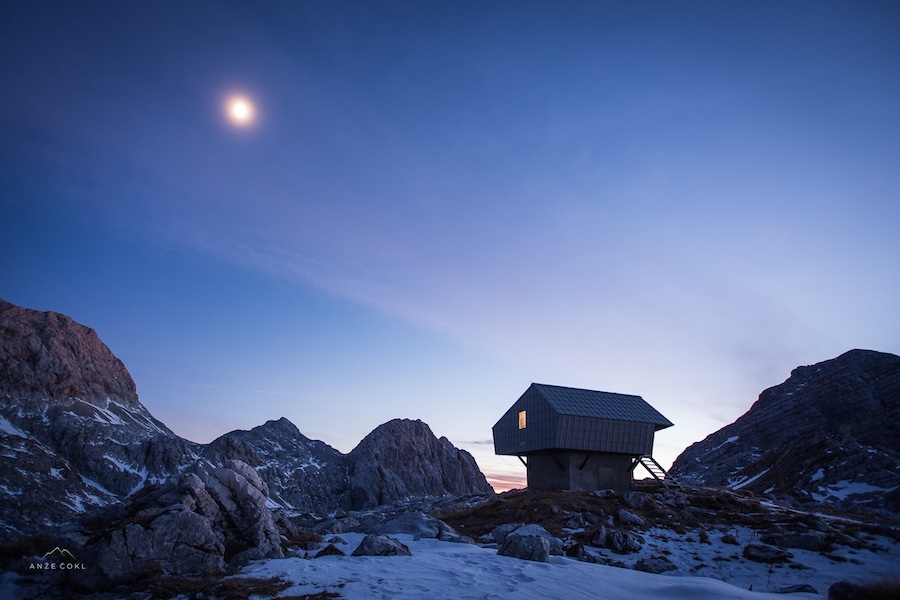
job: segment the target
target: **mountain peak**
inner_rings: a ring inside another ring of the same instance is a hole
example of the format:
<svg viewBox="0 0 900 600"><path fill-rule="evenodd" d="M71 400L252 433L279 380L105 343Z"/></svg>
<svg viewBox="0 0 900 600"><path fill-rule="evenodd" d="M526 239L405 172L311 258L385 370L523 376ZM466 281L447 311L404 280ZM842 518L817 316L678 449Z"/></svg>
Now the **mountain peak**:
<svg viewBox="0 0 900 600"><path fill-rule="evenodd" d="M900 511L900 505L887 493L900 487L900 441L894 433L900 429L900 356L868 350L852 350L835 358L812 365L794 368L786 382L764 390L748 412L737 420L690 447L677 458L672 469L673 475L689 483L738 487L761 493L771 493L800 501L856 502Z"/></svg>
<svg viewBox="0 0 900 600"><path fill-rule="evenodd" d="M104 403L107 398L114 398L117 402L132 406L139 406L134 382L124 365L99 338L95 330L80 324L60 313L37 311L19 307L0 300L0 393L14 391L17 395L24 391L49 398L76 398L94 404Z"/></svg>
<svg viewBox="0 0 900 600"><path fill-rule="evenodd" d="M492 489L468 452L454 447L445 438L437 439L429 426L420 420L394 419L375 428L348 456L352 463L350 474L352 482L351 497L353 508L362 509L415 497L491 493Z"/></svg>

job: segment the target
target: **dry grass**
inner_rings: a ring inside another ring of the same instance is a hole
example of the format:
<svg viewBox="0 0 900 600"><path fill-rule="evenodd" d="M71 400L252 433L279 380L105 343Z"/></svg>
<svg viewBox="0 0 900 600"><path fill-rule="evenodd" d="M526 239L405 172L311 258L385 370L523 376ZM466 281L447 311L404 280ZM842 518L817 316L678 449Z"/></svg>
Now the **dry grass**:
<svg viewBox="0 0 900 600"><path fill-rule="evenodd" d="M434 514L433 516L449 524L461 534L476 538L488 534L498 525L506 523L533 523L541 525L554 535L560 535L572 513L593 514L601 518L617 505L619 498L613 497L601 499L587 492L545 492L511 491L499 495L487 502L474 507L452 512Z"/></svg>
<svg viewBox="0 0 900 600"><path fill-rule="evenodd" d="M180 596L212 598L219 600L248 600L253 596L267 598L272 598L289 588L292 584L277 577L267 578L239 577L220 578L212 577L154 577L137 583L131 587L130 592L149 592L154 600L166 600ZM336 593L323 590L315 594L280 596L278 600L327 600L341 597Z"/></svg>
<svg viewBox="0 0 900 600"><path fill-rule="evenodd" d="M30 536L7 542L0 544L0 568L7 570L15 562L21 559L36 556L41 556L58 545L57 541L48 534L37 534L39 535Z"/></svg>
<svg viewBox="0 0 900 600"><path fill-rule="evenodd" d="M869 595L866 597L870 600L896 600L900 599L900 579L885 579L866 584L862 586Z"/></svg>
<svg viewBox="0 0 900 600"><path fill-rule="evenodd" d="M291 547L298 547L307 550L315 549L323 541L323 537L317 533L310 531L300 530L293 536L281 542L284 550Z"/></svg>
<svg viewBox="0 0 900 600"><path fill-rule="evenodd" d="M702 543L709 538L707 531L710 527L747 526L762 534L768 532L804 532L816 528L820 517L789 510L773 509L763 504L750 492L707 488L687 488L675 494L668 492L658 484L638 483L635 490L646 493L650 502L639 508L629 506L621 494L607 493L600 496L586 492L534 492L518 490L504 493L485 503L469 508L432 514L463 534L476 538L489 534L496 527L505 523L533 523L542 525L555 536L564 537L564 530L572 517L579 514L586 520L583 531L571 537L575 542L588 543L599 526L598 520L606 521L621 508L640 516L645 522L643 529L656 526L667 528L680 535L697 532ZM829 540L856 548L870 548L873 544L872 534L890 535L896 540L900 530L891 519L876 520L871 518L865 520L830 522ZM664 502L679 500L671 507Z"/></svg>

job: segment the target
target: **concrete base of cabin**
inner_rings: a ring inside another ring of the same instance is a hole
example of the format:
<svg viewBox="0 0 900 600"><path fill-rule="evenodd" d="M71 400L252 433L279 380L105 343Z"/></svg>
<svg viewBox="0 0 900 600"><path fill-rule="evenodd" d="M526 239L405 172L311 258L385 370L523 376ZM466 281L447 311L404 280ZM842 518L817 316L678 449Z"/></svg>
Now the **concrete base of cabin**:
<svg viewBox="0 0 900 600"><path fill-rule="evenodd" d="M529 490L554 491L562 490L581 491L590 491L604 489L611 489L621 492L632 491L632 468L633 457L623 454L563 450L534 453L527 456L527 482Z"/></svg>

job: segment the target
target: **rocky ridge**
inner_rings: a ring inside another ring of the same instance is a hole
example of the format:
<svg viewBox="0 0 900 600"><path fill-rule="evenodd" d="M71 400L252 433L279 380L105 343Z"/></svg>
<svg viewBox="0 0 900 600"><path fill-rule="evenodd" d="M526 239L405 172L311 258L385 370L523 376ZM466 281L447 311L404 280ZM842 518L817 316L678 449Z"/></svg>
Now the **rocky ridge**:
<svg viewBox="0 0 900 600"><path fill-rule="evenodd" d="M748 412L736 421L687 448L676 460L670 472L679 480L696 485L727 486L773 496L789 502L810 503L819 502L900 512L900 438L895 433L900 430L900 356L866 350L852 350L836 358L813 365L795 368L786 382L763 391Z"/></svg>
<svg viewBox="0 0 900 600"><path fill-rule="evenodd" d="M267 422L248 431L238 430L223 435L204 447L200 454L216 464L230 458L243 461L256 469L269 486L269 497L272 502L285 508L316 513L328 513L341 508L350 509L347 494L349 483L347 462L343 454L323 442L307 438L286 418Z"/></svg>
<svg viewBox="0 0 900 600"><path fill-rule="evenodd" d="M350 492L351 506L355 509L367 509L411 498L449 495L456 496L493 491L469 453L453 446L446 437L436 438L427 424L420 421L396 419L382 425L371 432L349 455Z"/></svg>
<svg viewBox="0 0 900 600"><path fill-rule="evenodd" d="M171 483L190 470L215 468L236 461L246 465L265 483L267 507L324 514L424 496L441 496L493 492L470 455L443 438L439 441L424 422L395 420L376 428L351 454L343 455L323 442L307 438L286 418L270 421L249 431L233 431L204 446L182 439L153 417L138 399L135 384L125 367L92 330L61 314L24 309L0 300L0 502L0 541L74 522L86 512L122 501L131 502L143 489ZM354 492L371 485L369 495Z"/></svg>

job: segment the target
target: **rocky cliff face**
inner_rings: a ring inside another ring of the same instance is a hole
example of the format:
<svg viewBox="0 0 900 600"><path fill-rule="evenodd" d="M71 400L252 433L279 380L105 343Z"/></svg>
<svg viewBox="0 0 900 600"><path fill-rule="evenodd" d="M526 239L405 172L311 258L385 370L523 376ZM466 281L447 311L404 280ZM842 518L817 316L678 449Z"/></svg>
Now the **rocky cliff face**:
<svg viewBox="0 0 900 600"><path fill-rule="evenodd" d="M0 299L0 471L3 526L8 533L67 520L91 506L97 506L140 489L147 482L162 481L194 458L195 445L178 437L151 415L138 400L135 385L126 368L99 339L95 331L61 314L23 309Z"/></svg>
<svg viewBox="0 0 900 600"><path fill-rule="evenodd" d="M433 496L462 495L492 491L470 455L454 447L446 438L437 439L425 423L395 420L376 429L348 456L322 442L305 437L288 419L273 420L251 430L230 432L204 447L180 438L154 418L138 400L135 385L125 367L92 330L61 314L22 309L0 299L0 539L8 539L59 524L71 523L83 512L134 496L149 484L161 484L184 473L186 469L213 468L235 461L248 465L264 481L268 505L324 514L340 509L368 508L400 500Z"/></svg>
<svg viewBox="0 0 900 600"><path fill-rule="evenodd" d="M425 422L397 419L381 425L372 432L348 455L350 466L351 501L353 509L363 509L411 498L448 495L459 495L493 492L470 454L453 446L445 437L437 439Z"/></svg>
<svg viewBox="0 0 900 600"><path fill-rule="evenodd" d="M900 356L866 350L853 350L831 360L796 368L785 382L764 391L747 413L734 422L690 447L676 459L671 472L680 481L704 485L728 486L804 501L847 503L900 512L900 430Z"/></svg>
<svg viewBox="0 0 900 600"><path fill-rule="evenodd" d="M286 417L275 421L270 421L249 431L238 430L225 434L205 447L202 452L203 456L216 464L228 459L241 460L255 468L268 485L271 500L284 507L315 513L328 513L341 508L349 509L347 462L343 454L323 442L307 438Z"/></svg>

